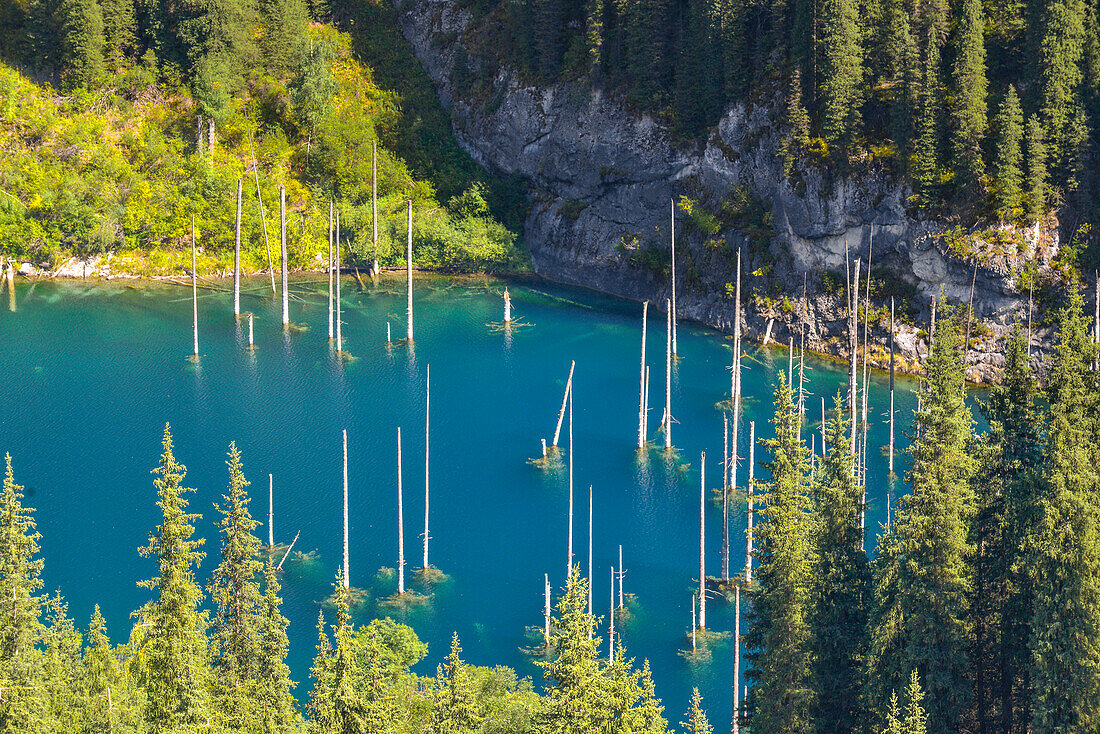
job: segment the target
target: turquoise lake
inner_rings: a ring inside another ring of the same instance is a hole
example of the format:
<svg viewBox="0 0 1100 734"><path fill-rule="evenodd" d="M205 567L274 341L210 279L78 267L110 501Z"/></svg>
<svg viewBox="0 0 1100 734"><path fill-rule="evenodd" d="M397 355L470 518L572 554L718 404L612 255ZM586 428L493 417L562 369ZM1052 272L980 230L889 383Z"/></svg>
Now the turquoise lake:
<svg viewBox="0 0 1100 734"><path fill-rule="evenodd" d="M412 626L430 649L417 671L431 675L456 630L471 664L507 664L542 685L541 675L522 648L537 642L527 628L541 628L544 572L558 593L567 563L567 473L532 467L542 439L552 437L571 360L575 360L575 561L587 567L588 486L594 486L594 610L607 619L611 568L622 544L626 592L637 596L622 636L629 655L650 660L668 721L681 721L693 686L699 686L716 731L728 728L732 695L732 644L716 642L708 659L685 659L699 551L699 452L707 450L707 487L721 489L722 415L715 405L730 395L731 340L714 331L681 322L672 390L674 457L656 447L641 459L636 451L641 304L538 282L510 283L514 314L526 324L506 332L493 325L502 319L503 282L423 276L415 279L415 345L386 344L387 320L395 339L405 334L404 274L358 292L351 278L343 280L345 349L354 359L338 360L327 338L326 284L317 279L292 281L291 321L300 326L285 334L265 278L246 281L241 310L255 312L255 351L247 350L247 319L235 323L230 282L219 280L199 292L200 361L191 363L191 288L168 284L17 282L15 312L0 298L0 452L9 452L41 531L47 592L60 588L79 627L85 626L95 603L101 604L113 642L126 641L132 612L149 597L135 582L153 575L154 563L136 553L159 521L153 478L165 422L171 423L178 459L187 466L192 511L203 514L197 531L207 539L203 578L217 562L214 503L226 489L226 451L233 440L241 450L261 539L266 539L268 473L274 476L276 543L286 543L301 531L296 551L311 552L311 559L291 555L283 574L284 613L290 620L290 662L300 699L306 699L319 603L328 596L341 559L341 430L348 430L352 586L369 590L369 600L355 611L357 623L387 613ZM403 430L405 547L409 570L420 565L424 499L424 395L426 366L431 365L431 562L449 576L426 605L389 612L376 603L394 592L396 581L377 572L397 563L396 430ZM787 369L787 351L747 346L740 456L748 454L748 420L755 420L758 438L769 438L773 380ZM870 392L868 548L886 517L888 376L876 374ZM651 439L656 443L664 398L664 314L651 310L648 346ZM810 421L805 436L819 429L820 397L830 402L844 379L844 365L807 357ZM707 574L720 573L721 504L706 508ZM896 401L899 450L916 404L912 381L899 381ZM731 571L743 566L745 507L731 507ZM733 608L719 598L708 602L708 628L732 631ZM743 457L738 477L743 488L748 466Z"/></svg>

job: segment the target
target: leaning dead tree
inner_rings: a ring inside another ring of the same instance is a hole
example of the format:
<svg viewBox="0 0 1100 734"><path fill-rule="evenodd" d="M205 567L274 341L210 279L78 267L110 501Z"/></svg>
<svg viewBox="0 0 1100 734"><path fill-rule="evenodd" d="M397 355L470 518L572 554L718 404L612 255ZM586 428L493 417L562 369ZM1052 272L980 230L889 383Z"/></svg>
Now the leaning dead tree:
<svg viewBox="0 0 1100 734"><path fill-rule="evenodd" d="M572 380L575 367L575 361L572 361L567 379L562 402L554 434L552 445L556 449L558 446L558 442L562 425L564 418L568 401L571 393Z"/></svg>

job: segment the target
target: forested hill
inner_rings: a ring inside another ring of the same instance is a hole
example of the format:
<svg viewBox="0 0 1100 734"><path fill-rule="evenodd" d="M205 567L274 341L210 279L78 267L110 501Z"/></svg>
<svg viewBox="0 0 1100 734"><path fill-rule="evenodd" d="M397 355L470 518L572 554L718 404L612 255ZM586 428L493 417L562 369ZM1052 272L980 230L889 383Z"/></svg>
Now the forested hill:
<svg viewBox="0 0 1100 734"><path fill-rule="evenodd" d="M934 0L925 3L908 0L644 0L628 3L611 0L468 0L481 39L467 44L522 69L530 83L578 80L624 95L637 109L654 113L687 140L704 138L731 102L773 106L785 131L781 151L787 171L816 167L841 175L880 166L908 179L916 195L912 202L932 216L956 218L968 225L977 221L1035 222L1047 207L1072 209L1068 224L1094 221L1097 211L1096 125L1100 117L1100 39L1096 4L1077 0Z"/></svg>
<svg viewBox="0 0 1100 734"><path fill-rule="evenodd" d="M522 269L528 266L516 239L525 206L521 188L489 176L456 146L446 115L384 1L332 6L300 0L219 0L209 3L161 3L139 0L0 0L0 233L0 252L41 265L55 266L68 256L112 252L116 268L151 275L178 272L182 245L189 244L192 214L197 220L201 272L225 271L231 261L237 180L243 178L243 249L246 270L266 268L265 240L279 237L279 186L286 185L289 253L292 267L308 267L327 248L330 200L341 213L341 237L350 247L349 265L374 257L371 216L371 145L378 140L379 260L403 263L406 200L413 199L418 265L462 269Z"/></svg>

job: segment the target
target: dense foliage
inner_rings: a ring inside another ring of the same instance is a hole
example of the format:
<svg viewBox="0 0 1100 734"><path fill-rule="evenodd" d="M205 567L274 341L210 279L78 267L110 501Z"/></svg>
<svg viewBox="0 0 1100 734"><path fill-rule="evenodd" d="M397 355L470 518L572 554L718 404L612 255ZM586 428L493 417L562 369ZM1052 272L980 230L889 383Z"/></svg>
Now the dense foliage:
<svg viewBox="0 0 1100 734"><path fill-rule="evenodd" d="M894 734L1095 731L1100 689L1100 523L1097 519L1100 418L1095 395L1098 350L1079 293L1070 290L1058 315L1057 343L1042 387L1029 365L1024 329L1018 326L1007 339L1003 382L979 405L990 430L976 435L964 382L964 310L943 308L918 391L906 479L910 488L879 537L873 560L864 552L864 487L848 412L839 396L824 428L825 451L813 457L805 444L809 429L782 374L774 392L774 438L765 441L768 481L758 484L754 581L742 588L749 695L740 718L755 732L864 732ZM619 642L612 661L601 655L600 621L587 612L588 582L575 567L553 614L549 644L539 650L546 687L540 692L509 669L467 666L457 636L433 678L409 672L428 652L409 627L382 618L356 630L350 622L354 598L337 580L330 603L322 607L306 718L296 704L287 666L287 621L280 611L280 572L265 556L252 519L242 457L229 445L227 491L217 505L217 563L204 589L196 571L206 555L187 501L186 474L166 429L153 483L163 519L140 552L155 563L154 575L140 584L151 591L125 644L111 645L98 608L83 632L69 619L62 596L42 594L40 536L8 459L0 502L0 582L5 590L0 629L0 728L10 732L183 731L313 732L667 732L667 723L646 662L637 668ZM682 725L692 732L712 731L697 695Z"/></svg>
<svg viewBox="0 0 1100 734"><path fill-rule="evenodd" d="M327 255L330 201L335 201L350 265L379 259L382 265L404 263L405 202L413 200L415 256L417 265L455 269L524 269L526 262L515 239L525 206L516 184L492 179L456 146L445 114L387 9L369 2L337 17L328 6L309 7L300 0L237 1L177 5L115 0L75 0L58 3L1 0L0 9L0 69L0 145L6 160L0 171L0 242L5 253L55 266L63 256L113 252L116 269L161 275L181 272L180 246L189 245L191 217L196 218L201 272L226 271L232 261L238 180L243 180L242 243L244 268L255 271L268 266L267 243L279 241L279 185L287 187L288 252L292 267L315 266L321 252ZM378 142L378 243L375 249L372 207L372 145Z"/></svg>
<svg viewBox="0 0 1100 734"><path fill-rule="evenodd" d="M490 79L498 62L517 64L535 81L575 80L621 92L636 107L659 115L686 137L702 137L730 103L761 104L777 113L772 123L788 170L821 164L840 173L878 163L908 178L915 191L914 203L932 211L962 214L971 220L996 213L1006 219L1033 222L1053 205L1068 204L1088 222L1097 219L1096 126L1100 119L1100 31L1096 4L1075 0L993 1L835 0L639 0L630 4L603 0L466 0L477 16L487 18L466 41L479 57L463 61L461 72L477 69ZM1020 187L1022 171L1038 185ZM477 93L479 82L462 87Z"/></svg>

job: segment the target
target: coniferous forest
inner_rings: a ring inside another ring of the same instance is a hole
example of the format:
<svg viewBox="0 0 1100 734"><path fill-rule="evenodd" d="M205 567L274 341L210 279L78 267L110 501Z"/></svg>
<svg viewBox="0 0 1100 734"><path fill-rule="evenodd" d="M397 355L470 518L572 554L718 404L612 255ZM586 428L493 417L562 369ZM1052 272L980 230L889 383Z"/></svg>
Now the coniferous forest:
<svg viewBox="0 0 1100 734"><path fill-rule="evenodd" d="M629 3L610 0L529 0L519 3L473 0L468 4L487 18L480 27L487 40L473 44L479 53L523 66L532 81L578 80L619 91L639 109L658 115L688 139L703 137L730 104L760 105L775 110L782 138L779 148L788 175L812 165L844 174L881 166L910 182L916 207L937 216L1033 223L1052 208L1068 207L1084 222L1096 221L1098 200L1095 132L1100 112L1100 27L1095 3L1060 0L965 0L914 2L907 0L641 0Z"/></svg>
<svg viewBox="0 0 1100 734"><path fill-rule="evenodd" d="M773 435L761 448L751 580L739 585L747 695L737 712L709 710L697 692L686 712L664 710L647 664L618 643L608 656L608 621L588 613L589 582L577 567L557 596L539 680L464 662L458 636L433 676L412 671L428 652L411 628L386 618L352 626L353 594L337 579L317 619L316 651L308 682L291 680L277 560L264 553L250 508L247 458L228 446L225 496L212 508L191 506L186 471L167 427L151 483L162 518L139 551L148 564L148 601L133 612L131 629L108 629L98 607L90 619L70 618L63 592L44 589L41 538L19 482L19 456L8 457L0 504L0 732L46 734L226 732L348 734L383 732L482 733L692 732L915 734L1074 734L1100 731L1100 353L1075 283L1052 314L1055 343L1038 376L1023 323L1005 340L1003 380L973 402L964 379L971 309L942 306L930 334L903 477L890 477L892 516L868 554L850 404L838 396L818 444L810 446L794 389L781 374L773 393ZM172 273L196 221L204 273L229 270L233 195L244 199L242 257L247 269L263 270L268 231L277 232L280 186L288 199L289 266L305 267L321 255L332 201L340 211L351 264L403 262L404 202L416 208L417 266L524 270L527 261L515 238L527 205L519 183L490 176L459 149L431 85L402 39L388 3L314 0L0 0L0 240L7 254L56 264L66 256L132 252L140 274ZM787 176L814 165L843 175L879 165L911 183L914 207L929 215L1028 224L1065 210L1081 265L1098 262L1090 227L1100 214L1096 126L1100 119L1100 8L1080 0L928 0L771 0L585 0L470 0L464 5L483 21L472 48L518 66L532 82L576 81L610 89L671 125L686 144L702 139L731 103L774 109ZM218 518L216 538L196 535L197 519L211 510ZM383 215L370 212L374 178Z"/></svg>
<svg viewBox="0 0 1100 734"><path fill-rule="evenodd" d="M944 308L937 320L918 395L903 479L910 491L895 489L891 520L880 530L874 555L863 548L863 501L848 406L839 394L822 430L824 451L812 453L795 393L781 372L773 392L773 438L763 441L759 460L751 582L732 569L741 596L747 697L734 721L728 712L709 712L713 724L757 732L1096 732L1100 695L1100 519L1096 343L1080 296L1071 290L1056 317L1056 343L1041 384L1028 362L1025 327L1017 325L1006 343L1004 380L976 403L988 429L977 433L963 376L964 307ZM645 661L639 664L621 644L607 656L607 622L586 610L589 581L576 566L551 615L540 683L520 678L510 668L467 665L458 638L433 677L409 671L427 652L410 627L383 618L355 630L349 620L355 596L336 578L330 600L320 607L309 697L297 695L286 663L288 623L280 611L280 569L262 551L251 509L244 457L229 445L224 496L215 505L217 538L196 536L201 509L188 503L187 472L165 427L161 459L152 474L161 520L139 552L149 561L148 601L133 612L132 630L107 630L98 609L88 621L71 619L62 592L44 593L35 511L25 505L16 463L9 456L0 504L0 573L6 597L0 632L0 729L12 732L660 732L671 730ZM692 733L713 731L698 691L682 724ZM213 569L204 588L198 570L204 560Z"/></svg>

